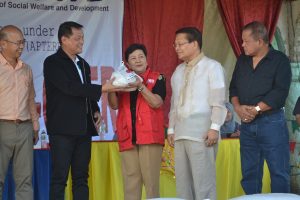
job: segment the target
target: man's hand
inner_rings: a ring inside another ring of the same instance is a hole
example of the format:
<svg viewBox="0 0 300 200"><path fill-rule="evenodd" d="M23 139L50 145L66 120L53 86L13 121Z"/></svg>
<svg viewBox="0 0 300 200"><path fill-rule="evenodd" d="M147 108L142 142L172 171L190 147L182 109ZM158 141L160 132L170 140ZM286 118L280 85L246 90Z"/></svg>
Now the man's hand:
<svg viewBox="0 0 300 200"><path fill-rule="evenodd" d="M256 115L252 110L253 106L243 105L238 105L240 106L235 106L234 108L239 117L240 117L242 122L248 123L250 122L254 119Z"/></svg>
<svg viewBox="0 0 300 200"><path fill-rule="evenodd" d="M34 145L36 145L39 139L39 130L34 130L34 138L33 139Z"/></svg>
<svg viewBox="0 0 300 200"><path fill-rule="evenodd" d="M251 106L251 109L249 109L249 112L253 115L255 116L259 114L259 113L255 108L255 106Z"/></svg>
<svg viewBox="0 0 300 200"><path fill-rule="evenodd" d="M101 116L100 112L96 111L94 114L94 119L96 119L95 124L97 128L97 130L99 130L101 123Z"/></svg>
<svg viewBox="0 0 300 200"><path fill-rule="evenodd" d="M136 81L132 83L128 83L128 86L133 87L140 88L141 87L143 83L137 75L136 77Z"/></svg>
<svg viewBox="0 0 300 200"><path fill-rule="evenodd" d="M203 139L204 139L207 146L213 146L213 145L218 143L219 134L218 131L217 131L213 129L209 129L209 131L204 135Z"/></svg>
<svg viewBox="0 0 300 200"><path fill-rule="evenodd" d="M39 128L40 130L39 121L37 120L33 120L32 122L33 126L34 136L33 137L33 141L34 145L36 145L39 139Z"/></svg>
<svg viewBox="0 0 300 200"><path fill-rule="evenodd" d="M174 142L175 134L168 134L168 139L167 137L168 142L171 147L174 147Z"/></svg>

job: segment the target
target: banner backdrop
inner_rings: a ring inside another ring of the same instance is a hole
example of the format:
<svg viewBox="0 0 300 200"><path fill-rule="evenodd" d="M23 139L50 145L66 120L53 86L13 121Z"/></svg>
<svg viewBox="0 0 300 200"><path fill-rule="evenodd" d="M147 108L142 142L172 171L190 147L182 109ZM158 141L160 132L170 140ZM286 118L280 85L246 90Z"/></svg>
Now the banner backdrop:
<svg viewBox="0 0 300 200"><path fill-rule="evenodd" d="M0 0L0 27L10 24L18 26L23 32L26 42L24 50L21 57L26 63L30 65L33 71L36 95L37 109L40 114L40 122L41 126L40 133L46 131L45 124L45 99L43 85L43 61L49 55L55 53L59 46L57 35L59 25L65 21L74 21L84 25L85 42L82 55L91 66L92 78L92 83L100 84L110 77L111 72L120 65L122 53L121 45L122 43L122 29L124 4L123 0L61 0L37 0L25 1L14 0L6 1ZM107 105L106 96L102 96L100 104L101 108L104 125L106 126L102 126L102 135L93 138L93 140L112 140L114 136L115 111L107 112L109 109ZM38 148L41 147L41 141L34 147Z"/></svg>

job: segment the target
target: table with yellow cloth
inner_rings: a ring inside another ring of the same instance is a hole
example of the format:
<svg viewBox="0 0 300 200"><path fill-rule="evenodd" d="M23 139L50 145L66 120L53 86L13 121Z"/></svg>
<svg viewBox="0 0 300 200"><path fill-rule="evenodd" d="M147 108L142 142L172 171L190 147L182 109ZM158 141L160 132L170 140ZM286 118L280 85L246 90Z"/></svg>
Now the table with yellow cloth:
<svg viewBox="0 0 300 200"><path fill-rule="evenodd" d="M92 142L92 153L89 174L89 179L88 181L90 193L90 200L123 200L123 183L121 169L121 163L118 145L116 142ZM238 139L227 139L219 141L218 152L216 164L217 176L217 200L226 200L235 197L240 196L244 194L240 184L241 177L240 158L239 150L240 146ZM161 197L176 197L176 189L175 182L173 149L168 145L166 140L166 145L164 148L162 162L160 181L160 193ZM263 187L263 192L270 192L270 179L268 170L266 164L264 168ZM68 184L66 190L66 199L72 199L71 180L69 176ZM143 199L145 199L145 193L143 190Z"/></svg>

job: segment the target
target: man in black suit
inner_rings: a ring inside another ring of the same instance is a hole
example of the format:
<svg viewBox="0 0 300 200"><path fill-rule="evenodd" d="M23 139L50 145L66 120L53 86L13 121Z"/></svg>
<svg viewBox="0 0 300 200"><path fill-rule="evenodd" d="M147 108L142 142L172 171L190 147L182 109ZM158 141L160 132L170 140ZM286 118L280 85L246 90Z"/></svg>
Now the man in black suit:
<svg viewBox="0 0 300 200"><path fill-rule="evenodd" d="M71 166L73 200L89 200L89 191L87 182L88 176L88 170L91 154L91 136L97 134L97 128L100 124L101 119L97 102L100 99L102 92L115 91L121 89L111 85L112 81L108 81L106 84L102 85L91 84L90 71L89 64L82 58L78 56L82 51L84 41L83 26L75 22L65 22L60 25L58 32L58 39L61 46L56 53L46 58L44 62L44 74L47 105L46 104L47 128L50 141L52 164L52 174L50 188L50 200L63 200L66 183L68 176L69 169Z"/></svg>

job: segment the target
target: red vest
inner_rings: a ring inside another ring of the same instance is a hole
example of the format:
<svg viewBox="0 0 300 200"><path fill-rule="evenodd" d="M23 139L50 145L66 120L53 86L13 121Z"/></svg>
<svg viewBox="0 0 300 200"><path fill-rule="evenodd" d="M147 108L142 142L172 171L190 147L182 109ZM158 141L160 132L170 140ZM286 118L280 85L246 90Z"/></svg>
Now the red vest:
<svg viewBox="0 0 300 200"><path fill-rule="evenodd" d="M155 109L150 107L147 102L143 97L141 93L139 93L137 98L136 109L136 144L160 144L164 145L164 118L163 113L162 106ZM120 151L127 150L133 148L132 139L132 123L130 107L130 92L118 92L118 103L117 128L117 133ZM151 72L148 68L143 76L145 86L151 91L155 84L160 74L156 72Z"/></svg>

